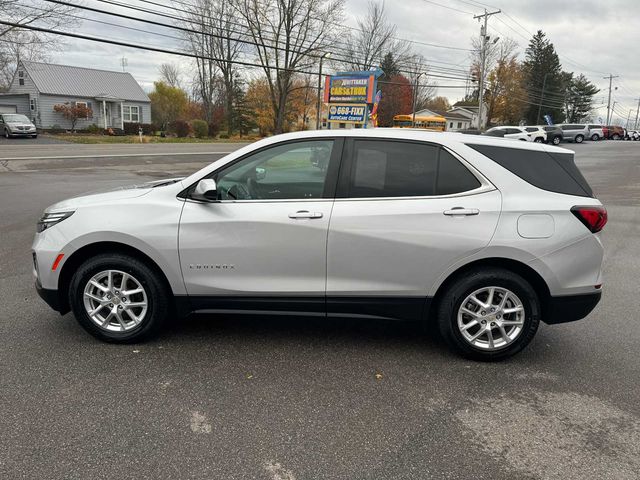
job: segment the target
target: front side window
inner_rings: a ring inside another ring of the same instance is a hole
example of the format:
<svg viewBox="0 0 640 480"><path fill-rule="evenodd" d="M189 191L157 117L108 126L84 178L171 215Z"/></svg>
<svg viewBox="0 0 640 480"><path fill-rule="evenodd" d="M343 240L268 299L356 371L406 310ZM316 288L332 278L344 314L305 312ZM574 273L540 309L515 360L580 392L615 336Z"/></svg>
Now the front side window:
<svg viewBox="0 0 640 480"><path fill-rule="evenodd" d="M378 140L355 140L354 145L348 195L353 198L392 197L416 197L453 194L478 188L481 183L451 154L437 145Z"/></svg>
<svg viewBox="0 0 640 480"><path fill-rule="evenodd" d="M131 105L123 105L123 118L124 122L131 123L139 122L139 107Z"/></svg>
<svg viewBox="0 0 640 480"><path fill-rule="evenodd" d="M226 168L214 176L217 182L218 196L219 200L267 200L290 199L317 199L323 197L327 172L334 144L334 140L314 140L284 144L271 147L251 155Z"/></svg>

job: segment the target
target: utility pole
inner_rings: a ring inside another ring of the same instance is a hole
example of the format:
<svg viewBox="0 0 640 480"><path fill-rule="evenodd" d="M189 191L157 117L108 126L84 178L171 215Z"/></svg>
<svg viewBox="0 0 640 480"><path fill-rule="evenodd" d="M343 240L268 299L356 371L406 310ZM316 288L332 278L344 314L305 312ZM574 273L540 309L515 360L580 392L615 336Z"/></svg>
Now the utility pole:
<svg viewBox="0 0 640 480"><path fill-rule="evenodd" d="M544 76L542 88L541 99L540 99L538 111L536 120L536 124L540 124L540 117L542 105L544 97L544 93L546 84L546 81L549 74L549 72L544 75Z"/></svg>
<svg viewBox="0 0 640 480"><path fill-rule="evenodd" d="M416 103L419 86L419 82L420 76L424 75L426 73L424 72L420 72L417 76L413 90L412 111L412 128L415 128L415 119L416 113L415 111L416 107Z"/></svg>
<svg viewBox="0 0 640 480"><path fill-rule="evenodd" d="M629 127L629 123L632 110L633 109L629 109L628 118L627 117L626 127L625 127L628 131Z"/></svg>
<svg viewBox="0 0 640 480"><path fill-rule="evenodd" d="M321 119L322 111L321 104L322 82L322 72L323 60L331 56L331 52L326 52L320 57L319 68L318 82L317 89L317 94L316 117L316 130L319 130L321 126Z"/></svg>
<svg viewBox="0 0 640 480"><path fill-rule="evenodd" d="M638 127L638 122L640 110L640 98L638 98L638 104L637 108L635 122L634 127L637 131Z"/></svg>
<svg viewBox="0 0 640 480"><path fill-rule="evenodd" d="M125 68L128 66L128 62L127 58L123 56L120 60L120 63L122 67L123 72L125 72Z"/></svg>
<svg viewBox="0 0 640 480"><path fill-rule="evenodd" d="M609 79L609 90L607 108L607 124L608 126L610 122L611 112L611 108L610 110L611 105L612 85L612 81L614 78L618 78L618 76L614 76L611 74L607 77L602 77L605 79Z"/></svg>
<svg viewBox="0 0 640 480"><path fill-rule="evenodd" d="M489 12L485 9L483 14L474 16L473 18L479 20L483 17L484 21L480 31L481 39L481 51L480 53L481 59L479 85L479 97L478 120L478 130L482 129L483 106L484 88L485 67L487 34L487 25L488 17L502 12L500 9L493 12Z"/></svg>

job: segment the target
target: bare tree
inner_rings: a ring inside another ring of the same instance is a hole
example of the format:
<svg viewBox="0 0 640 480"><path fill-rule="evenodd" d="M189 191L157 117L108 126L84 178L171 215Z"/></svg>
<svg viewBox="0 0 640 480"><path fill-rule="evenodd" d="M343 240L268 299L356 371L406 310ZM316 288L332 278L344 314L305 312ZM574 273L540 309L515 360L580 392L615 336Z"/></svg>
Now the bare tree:
<svg viewBox="0 0 640 480"><path fill-rule="evenodd" d="M186 7L187 12L183 18L183 23L190 29L199 33L186 32L186 41L192 53L208 57L211 59L197 59L196 64L198 72L199 91L206 96L205 107L210 119L212 103L212 80L218 74L222 82L228 133L232 135L234 128L234 104L235 82L238 77L238 69L235 62L247 44L237 41L237 20L234 16L236 12L233 1L225 0L195 0L191 6Z"/></svg>
<svg viewBox="0 0 640 480"><path fill-rule="evenodd" d="M160 75L160 80L166 84L172 87L182 88L181 76L181 72L179 66L174 63L164 63L160 65L158 70Z"/></svg>
<svg viewBox="0 0 640 480"><path fill-rule="evenodd" d="M39 32L29 31L12 26L0 25L0 91L8 86L14 74L17 64L21 60L46 60L49 53L59 47L61 43L60 37ZM23 4L17 0L0 0L0 8L1 18L9 22L24 25L34 24L55 30L63 25L67 27L76 25L78 22L76 18L70 15L74 8L62 5L35 0Z"/></svg>
<svg viewBox="0 0 640 480"><path fill-rule="evenodd" d="M357 20L358 26L355 34L347 33L348 38L345 43L349 46L343 56L344 60L337 59L334 63L341 66L347 70L368 70L379 66L385 54L392 52L399 66L403 66L411 55L410 46L407 42L401 42L394 38L396 34L396 26L388 21L385 14L385 6L384 1L380 2L369 0L366 17Z"/></svg>
<svg viewBox="0 0 640 480"><path fill-rule="evenodd" d="M424 57L420 54L415 54L410 56L406 56L404 60L404 65L397 65L406 72L410 81L413 85L415 90L415 107L416 111L425 108L430 99L435 95L436 88L433 82L429 78L429 67Z"/></svg>
<svg viewBox="0 0 640 480"><path fill-rule="evenodd" d="M296 77L296 70L307 68L313 65L329 43L334 30L333 26L341 17L344 0L238 0L238 14L244 19L251 37L256 46L255 51L259 62L266 76L269 89L269 94L274 116L274 133L281 133L285 124L288 107L287 103Z"/></svg>

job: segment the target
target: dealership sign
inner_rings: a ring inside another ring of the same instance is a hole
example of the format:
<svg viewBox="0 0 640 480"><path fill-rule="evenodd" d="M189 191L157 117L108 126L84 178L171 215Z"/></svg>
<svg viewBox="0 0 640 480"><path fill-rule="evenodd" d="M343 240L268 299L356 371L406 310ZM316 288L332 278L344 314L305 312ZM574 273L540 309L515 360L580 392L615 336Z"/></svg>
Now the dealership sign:
<svg viewBox="0 0 640 480"><path fill-rule="evenodd" d="M337 103L362 104L372 104L375 92L376 75L371 72L367 72L363 75L364 72L354 72L354 74L341 74L333 76L327 76L325 82L325 87L324 102L332 104Z"/></svg>
<svg viewBox="0 0 640 480"><path fill-rule="evenodd" d="M367 105L365 104L358 105L340 104L330 104L327 121L331 122L350 123L359 124L364 124L367 117Z"/></svg>

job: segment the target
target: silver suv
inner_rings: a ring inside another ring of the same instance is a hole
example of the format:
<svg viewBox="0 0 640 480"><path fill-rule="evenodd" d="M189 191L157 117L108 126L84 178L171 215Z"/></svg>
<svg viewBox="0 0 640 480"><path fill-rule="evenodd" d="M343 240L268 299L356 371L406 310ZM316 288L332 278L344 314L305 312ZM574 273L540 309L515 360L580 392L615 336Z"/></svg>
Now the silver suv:
<svg viewBox="0 0 640 480"><path fill-rule="evenodd" d="M551 146L454 133L437 133L399 129L309 131L275 136L237 150L188 177L157 182L65 200L44 210L33 245L34 273L39 294L62 315L71 309L79 323L92 335L109 342L135 342L155 334L168 318L196 311L241 312L434 321L445 340L458 352L475 359L503 359L523 349L532 339L541 321L552 324L582 319L595 307L601 297L603 248L598 233L607 221L606 211L574 164L574 152Z"/></svg>
<svg viewBox="0 0 640 480"><path fill-rule="evenodd" d="M563 124L559 125L563 132L563 140L568 141L572 141L576 143L582 143L586 139L590 138L590 132L588 126L584 124Z"/></svg>

